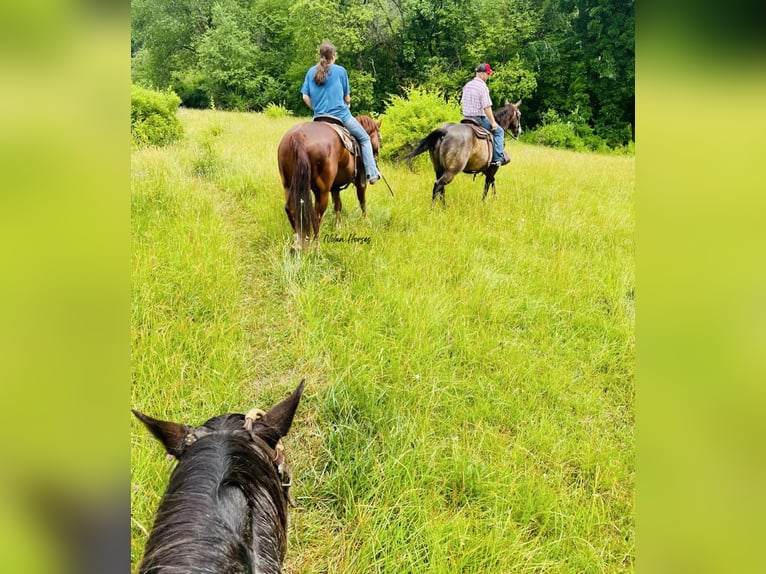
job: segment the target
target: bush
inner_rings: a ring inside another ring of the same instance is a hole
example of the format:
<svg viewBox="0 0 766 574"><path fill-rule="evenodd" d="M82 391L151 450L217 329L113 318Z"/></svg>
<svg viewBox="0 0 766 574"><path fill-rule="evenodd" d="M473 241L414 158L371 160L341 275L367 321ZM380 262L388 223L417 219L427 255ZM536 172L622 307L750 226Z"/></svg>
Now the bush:
<svg viewBox="0 0 766 574"><path fill-rule="evenodd" d="M582 139L578 137L572 124L562 122L558 123L545 124L538 128L529 136L535 144L553 147L563 148L581 151L586 147Z"/></svg>
<svg viewBox="0 0 766 574"><path fill-rule="evenodd" d="M282 118L287 117L293 115L291 111L281 105L276 104L272 102L267 105L264 109L263 112L266 117L273 118Z"/></svg>
<svg viewBox="0 0 766 574"><path fill-rule="evenodd" d="M391 95L388 100L384 117L383 128L385 137L380 153L382 159L398 159L420 139L426 136L437 127L446 122L459 122L462 117L459 104L455 102L447 101L441 92L422 88L411 87L405 90L405 97Z"/></svg>
<svg viewBox="0 0 766 574"><path fill-rule="evenodd" d="M617 137L611 139L603 137L601 133L597 134L580 112L576 110L563 118L554 110L547 110L542 117L542 125L533 130L524 133L521 139L526 142L534 144L583 151L624 155L634 155L635 146L631 138L632 134L629 125L620 131ZM627 140L627 144L621 143Z"/></svg>
<svg viewBox="0 0 766 574"><path fill-rule="evenodd" d="M131 89L131 132L133 144L139 147L149 145L163 146L178 140L183 136L183 129L176 115L177 109L182 100L173 92L159 92L150 90L133 85Z"/></svg>
<svg viewBox="0 0 766 574"><path fill-rule="evenodd" d="M543 146L569 149L577 151L594 150L603 148L605 142L593 134L593 130L582 115L576 110L563 119L554 109L549 109L542 116L542 125L526 134L525 141Z"/></svg>

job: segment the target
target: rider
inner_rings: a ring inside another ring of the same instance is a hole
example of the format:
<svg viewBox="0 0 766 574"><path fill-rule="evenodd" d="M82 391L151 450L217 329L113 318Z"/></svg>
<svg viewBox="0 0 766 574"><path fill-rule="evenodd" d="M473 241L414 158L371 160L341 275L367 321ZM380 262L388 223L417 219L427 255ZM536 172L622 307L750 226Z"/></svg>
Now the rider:
<svg viewBox="0 0 766 574"><path fill-rule="evenodd" d="M347 72L344 67L335 64L336 56L336 48L332 43L324 42L319 47L320 59L318 63L310 68L305 77L301 92L304 101L313 112L315 117L319 115L331 115L341 120L346 128L360 143L368 183L374 185L381 177L375 161L369 135L350 112L350 90Z"/></svg>
<svg viewBox="0 0 766 574"><path fill-rule="evenodd" d="M493 71L488 63L482 63L476 69L476 76L464 86L461 99L462 113L464 117L475 119L493 134L493 158L490 166L496 166L505 165L510 162L510 158L504 150L504 129L497 124L492 111L492 103L486 82Z"/></svg>

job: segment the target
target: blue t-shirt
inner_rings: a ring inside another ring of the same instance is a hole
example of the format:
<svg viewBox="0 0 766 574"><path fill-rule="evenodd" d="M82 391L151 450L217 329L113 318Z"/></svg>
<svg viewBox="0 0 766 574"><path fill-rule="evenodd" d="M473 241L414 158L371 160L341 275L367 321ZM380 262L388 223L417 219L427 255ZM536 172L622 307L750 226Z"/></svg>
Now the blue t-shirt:
<svg viewBox="0 0 766 574"><path fill-rule="evenodd" d="M310 96L313 107L314 116L328 114L345 121L352 117L344 98L350 91L347 71L341 66L332 63L324 82L321 86L314 81L317 65L312 66L307 73L300 93Z"/></svg>

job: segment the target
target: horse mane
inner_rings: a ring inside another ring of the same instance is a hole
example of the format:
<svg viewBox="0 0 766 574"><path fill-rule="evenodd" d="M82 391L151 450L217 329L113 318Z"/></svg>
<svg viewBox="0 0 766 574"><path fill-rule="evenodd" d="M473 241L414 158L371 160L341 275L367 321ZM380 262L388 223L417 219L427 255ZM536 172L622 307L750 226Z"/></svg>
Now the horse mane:
<svg viewBox="0 0 766 574"><path fill-rule="evenodd" d="M286 548L286 533L281 527L276 534L269 526L270 522L287 525L287 505L283 497L282 486L264 449L254 448L251 438L242 430L202 436L178 463L172 474L167 490L160 505L155 524L148 542L140 572L152 572L161 565L171 564L188 572L223 571L235 574L250 572L277 573ZM261 549L253 555L254 543Z"/></svg>
<svg viewBox="0 0 766 574"><path fill-rule="evenodd" d="M513 108L513 104L507 104L492 112L497 123L502 125L504 128L509 125L510 121L511 111Z"/></svg>
<svg viewBox="0 0 766 574"><path fill-rule="evenodd" d="M365 115L361 115L356 117L357 120L363 128L368 133L372 133L378 129L378 124L369 116Z"/></svg>

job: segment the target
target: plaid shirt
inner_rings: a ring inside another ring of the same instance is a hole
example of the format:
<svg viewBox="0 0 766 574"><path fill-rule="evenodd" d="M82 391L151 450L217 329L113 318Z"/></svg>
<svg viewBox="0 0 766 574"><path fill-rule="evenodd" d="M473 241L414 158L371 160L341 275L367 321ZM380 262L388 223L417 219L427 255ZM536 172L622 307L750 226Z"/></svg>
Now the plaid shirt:
<svg viewBox="0 0 766 574"><path fill-rule="evenodd" d="M464 116L485 116L484 108L492 106L488 88L485 82L476 76L464 86L461 100L462 112Z"/></svg>

